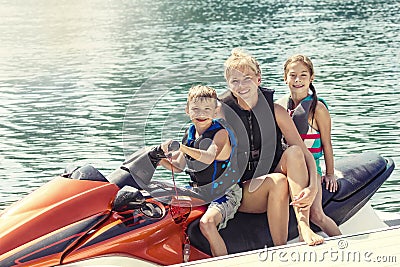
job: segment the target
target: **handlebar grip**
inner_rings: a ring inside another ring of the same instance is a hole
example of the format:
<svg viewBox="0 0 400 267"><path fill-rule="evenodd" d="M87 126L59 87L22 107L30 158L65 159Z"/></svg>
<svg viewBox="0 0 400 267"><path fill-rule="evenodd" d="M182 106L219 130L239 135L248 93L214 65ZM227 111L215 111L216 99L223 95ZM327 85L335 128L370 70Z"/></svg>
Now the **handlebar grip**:
<svg viewBox="0 0 400 267"><path fill-rule="evenodd" d="M173 141L169 144L168 149L170 151L178 151L180 147L180 143L179 142L174 140L175 141Z"/></svg>

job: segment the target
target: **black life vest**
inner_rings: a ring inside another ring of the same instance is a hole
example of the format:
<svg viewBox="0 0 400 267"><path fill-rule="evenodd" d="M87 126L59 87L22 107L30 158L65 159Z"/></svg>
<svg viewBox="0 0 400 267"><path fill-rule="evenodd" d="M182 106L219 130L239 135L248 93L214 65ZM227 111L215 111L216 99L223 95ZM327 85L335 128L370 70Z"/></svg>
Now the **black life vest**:
<svg viewBox="0 0 400 267"><path fill-rule="evenodd" d="M214 137L217 132L222 129L226 129L228 132L232 149L229 159L223 161L217 160L210 164L206 164L194 159L191 157L185 154L185 156L187 167L186 173L190 175L192 182L191 184L197 187L208 185L210 190L203 188L213 195L217 195L222 196L228 188L229 188L234 184L238 183L240 179L236 173L237 169L237 150L236 139L233 132L226 126L226 122L221 119L214 119L212 124L202 135L197 138L195 136L196 130L194 125L191 125L186 131L182 141L182 144L198 149L207 150L212 143Z"/></svg>
<svg viewBox="0 0 400 267"><path fill-rule="evenodd" d="M257 104L250 111L244 110L238 105L237 99L230 91L226 91L219 99L223 104L223 109L226 120L235 133L238 138L238 159L239 171L243 172L242 181L243 181L269 173L273 171L277 165L282 155L283 151L281 139L282 139L282 134L276 122L274 110L273 96L274 90L259 87L259 95Z"/></svg>

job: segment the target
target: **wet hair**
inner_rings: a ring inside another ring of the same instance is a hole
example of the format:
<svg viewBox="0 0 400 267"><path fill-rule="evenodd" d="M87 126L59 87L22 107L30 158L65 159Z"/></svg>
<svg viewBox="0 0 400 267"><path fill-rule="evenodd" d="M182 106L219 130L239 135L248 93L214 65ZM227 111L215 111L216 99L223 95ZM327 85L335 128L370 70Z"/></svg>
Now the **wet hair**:
<svg viewBox="0 0 400 267"><path fill-rule="evenodd" d="M225 69L224 72L225 79L227 79L232 70L245 70L249 69L253 71L256 75L261 75L261 71L260 66L256 59L248 53L243 50L240 48L235 48L233 49L232 49L230 57L225 61L224 66Z"/></svg>
<svg viewBox="0 0 400 267"><path fill-rule="evenodd" d="M314 69L312 61L308 57L304 55L298 54L299 55L294 55L287 59L287 60L284 65L284 79L286 82L286 79L288 71L288 67L291 63L300 62L306 66L309 72L310 76L314 75ZM318 100L317 94L314 86L311 82L309 87L312 92L312 102L310 108L310 112L312 116L312 121L313 123L315 111Z"/></svg>
<svg viewBox="0 0 400 267"><path fill-rule="evenodd" d="M211 99L215 100L215 105L217 105L217 94L215 89L211 87L202 85L193 85L189 90L188 96L187 99L187 104L190 101L194 100L195 102L199 101L203 101L207 99Z"/></svg>

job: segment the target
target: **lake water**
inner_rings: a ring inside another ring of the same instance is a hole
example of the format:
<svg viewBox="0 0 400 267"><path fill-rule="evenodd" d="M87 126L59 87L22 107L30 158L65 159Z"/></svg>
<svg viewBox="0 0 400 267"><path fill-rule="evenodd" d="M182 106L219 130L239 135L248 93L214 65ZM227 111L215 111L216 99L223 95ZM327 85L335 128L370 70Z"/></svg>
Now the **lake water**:
<svg viewBox="0 0 400 267"><path fill-rule="evenodd" d="M257 57L262 66L263 85L276 89L276 98L288 91L282 79L282 66L287 57L296 53L307 54L313 61L316 73L315 85L319 95L329 102L333 123L332 139L336 158L364 151L375 151L400 163L400 125L398 100L400 69L400 4L397 0L277 1L245 1L238 4L228 0L216 1L129 0L124 1L32 0L0 0L0 210L21 198L62 172L63 168L72 162L78 165L90 163L106 174L117 168L127 155L145 145L155 144L161 140L175 136L188 122L183 110L187 90L191 84L200 82L215 86L221 93L225 88L222 65L233 47L242 47ZM377 209L385 211L399 211L400 181L399 171L395 170L391 177L373 197L372 202Z"/></svg>

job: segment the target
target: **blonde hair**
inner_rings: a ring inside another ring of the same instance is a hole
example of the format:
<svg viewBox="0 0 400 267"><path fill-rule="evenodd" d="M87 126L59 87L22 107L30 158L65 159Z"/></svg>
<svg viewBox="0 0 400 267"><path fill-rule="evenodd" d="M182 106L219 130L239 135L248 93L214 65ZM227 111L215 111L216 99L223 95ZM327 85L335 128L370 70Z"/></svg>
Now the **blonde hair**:
<svg viewBox="0 0 400 267"><path fill-rule="evenodd" d="M225 61L224 66L225 67L224 74L225 78L227 79L232 70L245 70L249 69L253 71L256 75L261 75L261 71L260 66L256 59L248 53L243 50L239 48L235 48L233 49L232 49L230 57Z"/></svg>
<svg viewBox="0 0 400 267"><path fill-rule="evenodd" d="M187 103L190 101L194 100L195 102L200 101L202 101L206 99L214 99L215 101L215 105L217 105L217 94L215 89L211 87L202 85L195 85L191 87L188 94Z"/></svg>

